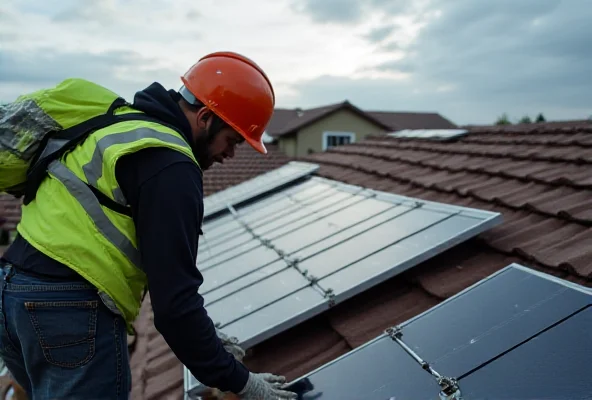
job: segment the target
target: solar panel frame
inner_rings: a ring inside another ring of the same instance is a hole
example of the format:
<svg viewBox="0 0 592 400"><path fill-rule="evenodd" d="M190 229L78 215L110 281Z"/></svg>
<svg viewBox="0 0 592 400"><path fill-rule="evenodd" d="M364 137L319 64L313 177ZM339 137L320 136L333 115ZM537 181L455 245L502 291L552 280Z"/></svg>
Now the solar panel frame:
<svg viewBox="0 0 592 400"><path fill-rule="evenodd" d="M464 129L406 129L393 132L389 133L388 136L398 138L420 139L427 140L446 141L455 139L464 136L468 134L468 130Z"/></svg>

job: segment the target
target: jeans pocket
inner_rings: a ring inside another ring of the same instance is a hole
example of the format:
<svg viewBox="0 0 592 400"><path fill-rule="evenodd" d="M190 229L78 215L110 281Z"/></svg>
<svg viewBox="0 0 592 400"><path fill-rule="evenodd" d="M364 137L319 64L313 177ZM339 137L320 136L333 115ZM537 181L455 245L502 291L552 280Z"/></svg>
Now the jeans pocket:
<svg viewBox="0 0 592 400"><path fill-rule="evenodd" d="M25 306L46 360L51 364L62 367L69 368L79 367L89 362L95 354L95 347L99 300L89 300L87 301L65 301L25 302Z"/></svg>

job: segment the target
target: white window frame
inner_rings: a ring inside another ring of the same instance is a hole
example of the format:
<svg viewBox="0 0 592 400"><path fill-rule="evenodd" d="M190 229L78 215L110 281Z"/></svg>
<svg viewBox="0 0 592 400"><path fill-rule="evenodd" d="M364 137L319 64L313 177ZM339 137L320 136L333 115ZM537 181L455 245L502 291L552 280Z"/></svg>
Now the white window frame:
<svg viewBox="0 0 592 400"><path fill-rule="evenodd" d="M328 147L328 137L330 136L334 136L349 137L350 139L350 143L354 143L355 141L356 134L354 132L334 131L325 131L324 133L323 131L322 146L322 151L326 151Z"/></svg>

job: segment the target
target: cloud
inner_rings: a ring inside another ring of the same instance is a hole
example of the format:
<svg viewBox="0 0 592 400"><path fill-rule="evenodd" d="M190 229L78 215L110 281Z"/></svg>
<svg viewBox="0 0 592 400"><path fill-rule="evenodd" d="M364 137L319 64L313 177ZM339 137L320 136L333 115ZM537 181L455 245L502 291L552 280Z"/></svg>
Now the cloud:
<svg viewBox="0 0 592 400"><path fill-rule="evenodd" d="M365 36L366 39L372 42L381 42L384 40L394 31L395 27L392 25L388 25L380 27L379 27L372 30L367 34Z"/></svg>
<svg viewBox="0 0 592 400"><path fill-rule="evenodd" d="M314 22L321 23L337 22L338 23L351 23L358 22L363 16L363 10L364 2L359 0L305 0L303 1L293 1L292 5L292 10L309 16Z"/></svg>
<svg viewBox="0 0 592 400"><path fill-rule="evenodd" d="M160 71L176 71L175 79L204 55L213 51L228 50L246 54L264 68L275 86L279 104L292 94L289 87L293 83L329 73L345 75L354 73L359 66L359 60L373 61L376 56L360 35L370 29L371 21L358 28L312 24L301 15L293 13L288 0L262 0L255 9L251 0L235 0L230 4L219 3L214 0L201 0L198 8L193 0L180 0L173 2L167 0L143 1L103 0L84 2L73 0L48 0L38 3L33 0L3 0L0 4L0 12L7 14L6 23L0 24L0 35L12 35L12 40L3 41L0 51L0 58L6 51L32 55L41 52L82 55L74 61L72 72L94 68L85 64L95 62L90 55L107 54L114 52L133 52L142 56L146 64L136 63L138 68ZM22 68L37 68L40 74L46 73L41 64L22 66ZM169 79L169 75L154 74L153 80ZM0 96L6 97L6 82L0 89ZM125 79L116 84L127 85Z"/></svg>
<svg viewBox="0 0 592 400"><path fill-rule="evenodd" d="M408 79L359 79L327 76L298 84L293 90L299 94L294 101L314 98L317 103L340 101L339 97L346 97L362 108L381 108L403 110L436 110L459 123L491 123L502 111L517 116L542 112L549 118L585 118L592 113L592 83L588 71L592 70L592 47L588 44L592 33L592 9L574 1L539 0L479 2L468 0L455 0L454 2L434 1L425 4L432 11L428 18L417 17L421 27L414 38L407 44L391 41L377 47L378 54L399 54L385 61L371 63L363 69L367 75L393 71L407 74ZM365 35L370 46L381 40L380 36Z"/></svg>
<svg viewBox="0 0 592 400"><path fill-rule="evenodd" d="M154 61L143 57L138 53L130 51L114 51L94 53L66 52L57 52L53 49L46 49L35 53L26 53L13 51L3 52L0 58L0 85L3 89L0 93L0 102L11 101L23 93L45 87L53 86L67 78L78 77L93 81L120 93L124 97L131 99L136 91L140 90L152 83L155 76L160 77L163 84L167 84L176 88L180 85L175 71L157 68L146 68L146 65L157 65Z"/></svg>
<svg viewBox="0 0 592 400"><path fill-rule="evenodd" d="M424 9L428 0L416 0L412 1L404 0L292 0L291 6L294 11L307 16L313 21L317 23L335 23L349 25L355 24L361 22L371 14L379 13L386 16L401 15L408 13L415 10Z"/></svg>
<svg viewBox="0 0 592 400"><path fill-rule="evenodd" d="M261 0L255 9L251 0L234 0L230 3L202 0L197 6L194 0L99 0L88 2L73 0L1 0L0 5L0 101L51 84L67 76L87 76L127 96L147 84L158 81L169 87L177 87L180 75L200 57L212 51L231 50L247 54L265 69L275 86L278 107L321 105L348 99L360 107L390 110L437 111L458 123L488 123L504 112L518 116L543 112L547 118L584 118L592 114L592 83L588 71L592 70L592 50L588 38L592 37L592 8L577 0L501 0L482 2L471 0L322 0Z"/></svg>

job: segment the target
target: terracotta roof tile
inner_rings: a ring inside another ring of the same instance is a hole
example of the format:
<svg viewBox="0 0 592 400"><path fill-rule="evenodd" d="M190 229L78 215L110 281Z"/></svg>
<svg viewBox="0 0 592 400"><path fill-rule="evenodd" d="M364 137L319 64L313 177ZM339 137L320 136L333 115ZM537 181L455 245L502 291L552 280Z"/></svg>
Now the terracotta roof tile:
<svg viewBox="0 0 592 400"><path fill-rule="evenodd" d="M426 292L440 300L448 298L513 262L519 261L518 257L507 256L496 252L479 243L478 239L474 239L453 248L408 271L407 274L410 278L414 282Z"/></svg>
<svg viewBox="0 0 592 400"><path fill-rule="evenodd" d="M150 400L159 400L164 398L179 399L183 398L183 366L178 362L173 365L163 365L163 367L159 373L147 379L146 387L143 398Z"/></svg>
<svg viewBox="0 0 592 400"><path fill-rule="evenodd" d="M310 320L253 347L244 362L255 370L284 374L293 379L333 359L379 334L390 325L410 318L513 262L588 286L592 286L592 179L589 173L592 162L592 128L589 122L581 121L565 129L554 123L508 127L474 127L467 136L446 142L376 136L363 141L308 156L303 159L320 164L319 175L348 183L423 199L501 212L505 220L502 224L415 267L402 274L363 293ZM140 333L134 357L150 360L143 366L153 376L137 398L146 399L182 391L181 370L172 367L172 358L155 347L159 336L153 336L147 318L137 324ZM140 339L145 336L152 336L149 349L145 350ZM143 304L142 315L150 314L149 304ZM158 380L157 370L162 371L162 379Z"/></svg>
<svg viewBox="0 0 592 400"><path fill-rule="evenodd" d="M15 197L9 194L4 193L0 193L0 217L4 218L5 220L4 224L1 227L10 231L16 229L16 226L20 220L21 216L21 208L22 200Z"/></svg>
<svg viewBox="0 0 592 400"><path fill-rule="evenodd" d="M224 164L216 164L203 174L204 197L255 177L273 169L278 168L289 162L289 159L284 153L280 151L277 145L267 144L268 154L264 155L257 152L248 145L245 143L236 148L234 159L226 160Z"/></svg>
<svg viewBox="0 0 592 400"><path fill-rule="evenodd" d="M400 323L428 309L437 304L438 300L428 295L423 291L402 279L389 281L377 286L371 291L363 293L352 300L340 304L328 313L328 317L334 330L345 339L349 346L354 348L359 346L381 334L386 327Z"/></svg>
<svg viewBox="0 0 592 400"><path fill-rule="evenodd" d="M294 379L303 374L324 364L327 359L334 359L344 354L352 349L345 339L334 330L329 322L325 317L321 316L305 322L299 325L298 329L292 330L282 335L270 339L262 346L256 346L249 351L244 361L253 370L259 372L279 371L290 379ZM289 354L288 357L278 357L279 354Z"/></svg>

